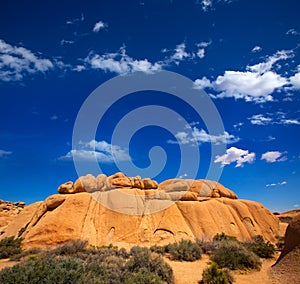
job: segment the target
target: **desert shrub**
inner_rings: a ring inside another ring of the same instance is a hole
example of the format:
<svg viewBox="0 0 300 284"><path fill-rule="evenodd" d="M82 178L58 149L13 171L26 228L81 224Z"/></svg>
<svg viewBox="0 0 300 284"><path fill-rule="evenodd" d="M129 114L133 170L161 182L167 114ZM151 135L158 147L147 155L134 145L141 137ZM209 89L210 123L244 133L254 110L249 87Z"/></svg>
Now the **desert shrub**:
<svg viewBox="0 0 300 284"><path fill-rule="evenodd" d="M153 252L163 255L166 253L166 247L168 246L161 246L155 245L150 247L151 252Z"/></svg>
<svg viewBox="0 0 300 284"><path fill-rule="evenodd" d="M229 271L227 270L225 270L219 269L217 264L213 262L210 266L205 269L202 274L202 280L198 283L201 284L230 284L234 282L234 280Z"/></svg>
<svg viewBox="0 0 300 284"><path fill-rule="evenodd" d="M182 239L181 241L177 243L173 243L166 246L166 252L168 252L172 260L185 261L194 261L201 258L201 256L202 250L200 245L189 240L186 240Z"/></svg>
<svg viewBox="0 0 300 284"><path fill-rule="evenodd" d="M245 243L245 246L257 255L262 258L271 258L273 257L275 253L275 249L274 245L268 242L265 242L262 236L260 235L258 235L254 237L252 242L248 243Z"/></svg>
<svg viewBox="0 0 300 284"><path fill-rule="evenodd" d="M276 244L277 250L281 251L282 250L283 250L285 242L285 240L284 236L276 236L277 242Z"/></svg>
<svg viewBox="0 0 300 284"><path fill-rule="evenodd" d="M213 241L219 242L221 241L225 241L229 240L238 242L237 238L236 237L227 235L223 232L221 234L217 233L213 238Z"/></svg>
<svg viewBox="0 0 300 284"><path fill-rule="evenodd" d="M81 261L77 259L68 258L64 257L58 259L53 256L48 256L45 258L39 258L32 260L30 260L22 264L16 265L10 268L6 268L0 271L0 283L13 284L17 283L20 284L54 284L58 283L62 284L73 283L80 279L83 269Z"/></svg>
<svg viewBox="0 0 300 284"><path fill-rule="evenodd" d="M8 237L1 240L0 241L0 259L7 258L11 257L11 256L19 254L22 252L21 245L22 239L20 238Z"/></svg>
<svg viewBox="0 0 300 284"><path fill-rule="evenodd" d="M45 251L24 257L22 263L0 271L0 283L37 284L37 283L46 284L58 283L61 284L67 283L86 284L110 284L133 283L147 284L148 283L174 283L173 276L173 272L170 266L164 262L162 258L157 254L153 253L147 248L135 247L128 253L125 249L107 248L85 248L85 242L80 242L76 241L62 246L51 251Z"/></svg>
<svg viewBox="0 0 300 284"><path fill-rule="evenodd" d="M149 277L149 272L155 274L163 281L169 283L173 283L174 279L173 272L170 266L166 263L163 260L159 255L151 252L148 248L134 246L130 252L132 257L126 262L125 269L128 271L125 273L131 273L140 275L136 277L142 277L146 273Z"/></svg>
<svg viewBox="0 0 300 284"><path fill-rule="evenodd" d="M74 255L81 252L84 252L86 248L88 243L87 241L79 240L71 240L66 242L62 245L53 250L52 251L53 254L60 255Z"/></svg>
<svg viewBox="0 0 300 284"><path fill-rule="evenodd" d="M222 268L226 267L232 270L239 269L259 269L261 265L260 260L257 255L250 251L246 248L240 243L232 240L224 240L219 242L215 249L213 250L211 256L211 260L215 262Z"/></svg>
<svg viewBox="0 0 300 284"><path fill-rule="evenodd" d="M159 284L164 284L165 282L155 273L145 269L143 269L136 273L132 273L125 276L124 283L127 284L154 284L152 283Z"/></svg>

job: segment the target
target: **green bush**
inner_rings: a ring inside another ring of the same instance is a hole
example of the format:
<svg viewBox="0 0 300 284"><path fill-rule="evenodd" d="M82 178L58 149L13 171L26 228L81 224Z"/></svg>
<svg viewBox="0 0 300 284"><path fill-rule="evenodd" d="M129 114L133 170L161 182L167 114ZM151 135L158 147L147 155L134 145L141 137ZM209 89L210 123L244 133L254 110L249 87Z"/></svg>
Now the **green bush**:
<svg viewBox="0 0 300 284"><path fill-rule="evenodd" d="M19 254L22 252L21 245L22 239L20 238L15 239L14 237L8 237L1 240L0 241L0 259L8 258L15 255Z"/></svg>
<svg viewBox="0 0 300 284"><path fill-rule="evenodd" d="M214 239L212 240L217 242L229 240L239 242L236 237L227 235L223 232L221 234L217 233L213 238Z"/></svg>
<svg viewBox="0 0 300 284"><path fill-rule="evenodd" d="M252 242L248 243L245 244L245 246L255 253L257 255L262 258L271 258L273 257L275 253L275 249L274 245L268 242L267 241L266 243L261 235L258 235L254 237Z"/></svg>
<svg viewBox="0 0 300 284"><path fill-rule="evenodd" d="M198 259L201 259L201 256L202 250L200 245L189 240L185 240L183 239L178 243L174 243L167 245L165 250L168 254L169 252L170 257L172 260L185 261L194 261Z"/></svg>
<svg viewBox="0 0 300 284"><path fill-rule="evenodd" d="M147 284L154 284L152 283L158 284L162 284L167 283L161 279L157 274L145 269L143 269L139 271L139 272L126 275L124 282L126 284L142 284L140 283Z"/></svg>
<svg viewBox="0 0 300 284"><path fill-rule="evenodd" d="M166 263L163 260L159 255L151 252L148 248L134 246L130 251L131 257L127 263L126 262L125 268L128 272L135 273L145 273L142 271L146 270L151 273L155 274L163 281L169 283L173 283L174 279L173 272L170 266Z"/></svg>
<svg viewBox="0 0 300 284"><path fill-rule="evenodd" d="M62 245L53 250L52 251L53 254L60 255L74 255L81 252L84 252L86 248L88 243L87 241L79 240L71 240L66 242Z"/></svg>
<svg viewBox="0 0 300 284"><path fill-rule="evenodd" d="M63 284L75 283L80 280L83 271L83 267L81 261L77 259L67 258L65 257L57 259L53 256L48 255L45 259L39 258L32 260L30 260L22 264L16 265L11 268L6 268L0 271L0 283L13 284L17 283L20 284L54 284L58 283Z"/></svg>
<svg viewBox="0 0 300 284"><path fill-rule="evenodd" d="M202 280L198 283L201 284L230 284L234 282L234 280L229 271L227 270L223 270L219 269L217 264L213 262L210 266L203 271L202 276Z"/></svg>
<svg viewBox="0 0 300 284"><path fill-rule="evenodd" d="M147 248L133 247L129 253L123 249L119 250L115 248L94 248L86 249L82 243L76 241L75 245L69 243L53 250L49 252L42 252L31 257L24 258L21 263L10 268L6 268L0 271L0 283L5 283L10 284L14 283L23 284L52 284L57 283L62 284L66 283L83 284L111 284L134 283L146 284L151 283L174 283L173 272L170 266L164 262L162 258L157 254L153 253Z"/></svg>
<svg viewBox="0 0 300 284"><path fill-rule="evenodd" d="M212 252L211 256L211 260L215 262L222 268L226 267L232 270L239 269L258 269L262 266L260 260L257 255L252 252L248 250L240 243L236 241L230 240L224 240L219 242L215 249Z"/></svg>

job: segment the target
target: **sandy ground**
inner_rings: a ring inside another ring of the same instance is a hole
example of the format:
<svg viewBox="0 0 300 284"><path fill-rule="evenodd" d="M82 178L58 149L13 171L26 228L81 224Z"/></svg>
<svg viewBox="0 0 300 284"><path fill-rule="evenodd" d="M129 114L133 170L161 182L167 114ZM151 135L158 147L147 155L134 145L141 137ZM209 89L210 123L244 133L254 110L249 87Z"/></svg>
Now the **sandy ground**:
<svg viewBox="0 0 300 284"><path fill-rule="evenodd" d="M199 280L201 280L203 270L209 265L210 261L208 255L203 254L201 259L194 262L186 262L172 261L165 257L164 259L172 268L174 272L175 280L175 284L198 284ZM270 271L271 266L276 262L276 259L269 260L263 260L262 267L260 271L253 270L249 271L236 271L232 272L234 277L235 281L234 283L241 284L251 284L255 283L264 284L282 284L277 279L271 278ZM2 259L0 262L0 270L6 267L10 267L16 264L18 262L9 261L9 259ZM291 282L290 284L297 283L295 282Z"/></svg>
<svg viewBox="0 0 300 284"><path fill-rule="evenodd" d="M0 259L0 270L6 267L10 267L18 263L18 262L13 261L9 261L9 259Z"/></svg>
<svg viewBox="0 0 300 284"><path fill-rule="evenodd" d="M183 262L171 261L165 257L165 261L173 268L175 279L175 284L197 284L202 278L202 274L203 270L207 267L210 262L208 255L202 255L202 259L194 262ZM262 260L262 267L260 271L253 270L247 271L236 271L232 272L234 277L235 281L234 283L241 284L251 284L255 283L264 284L280 284L280 283L271 278L270 271L271 266L276 262L276 259L269 260Z"/></svg>

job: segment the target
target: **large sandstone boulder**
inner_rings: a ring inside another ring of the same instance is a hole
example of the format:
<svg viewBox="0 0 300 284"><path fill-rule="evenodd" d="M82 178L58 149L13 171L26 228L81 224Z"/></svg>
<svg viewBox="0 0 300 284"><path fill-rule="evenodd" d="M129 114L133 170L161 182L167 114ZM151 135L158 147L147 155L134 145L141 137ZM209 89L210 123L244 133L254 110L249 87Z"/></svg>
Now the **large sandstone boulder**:
<svg viewBox="0 0 300 284"><path fill-rule="evenodd" d="M275 242L279 231L279 220L258 202L225 198L208 198L204 201L195 201L198 197L198 193L190 192L184 198L190 201L172 201L168 193L163 190L144 190L123 188L102 192L98 191L91 194L86 192L74 194L59 194L48 197L45 201L28 206L12 221L8 225L0 238L20 235L24 239L23 243L25 248L44 247L56 245L72 239L86 239L90 244L98 246L112 244L121 246L165 244L179 240L183 238L194 240L194 239L211 238L217 233L223 232L237 237L241 240L247 240L258 234L263 236L268 241Z"/></svg>
<svg viewBox="0 0 300 284"><path fill-rule="evenodd" d="M159 184L159 188L164 190L168 192L184 192L188 191L196 194L199 200L207 198L216 198L225 197L233 199L237 199L236 194L232 191L226 188L218 182L206 180L193 180L189 179L185 180L181 179L169 179Z"/></svg>
<svg viewBox="0 0 300 284"><path fill-rule="evenodd" d="M102 173L96 177L90 174L83 176L79 177L74 183L70 181L63 184L58 187L58 192L62 194L73 194L83 192L87 192L91 193L99 191L105 191L113 189L124 188L129 188L133 189L135 188L143 190L149 190L158 188L158 183L155 181L148 178L142 179L139 176L135 177L128 177L120 172L108 177Z"/></svg>

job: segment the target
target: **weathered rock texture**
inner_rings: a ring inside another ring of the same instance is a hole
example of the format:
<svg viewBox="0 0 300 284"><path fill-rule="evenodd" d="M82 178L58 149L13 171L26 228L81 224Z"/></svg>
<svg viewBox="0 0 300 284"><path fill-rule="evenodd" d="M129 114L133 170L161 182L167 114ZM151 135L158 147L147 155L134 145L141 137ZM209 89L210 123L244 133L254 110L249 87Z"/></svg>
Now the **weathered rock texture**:
<svg viewBox="0 0 300 284"><path fill-rule="evenodd" d="M159 185L158 189L145 189L145 179L143 190L136 188L137 184L135 180L133 185L126 181L126 188L123 177L113 178L85 176L89 182L75 188L76 194L58 194L48 197L45 201L36 203L26 207L15 219L11 221L0 238L21 235L24 239L24 248L41 247L59 244L71 239L84 239L96 246L114 244L119 246L164 244L177 241L183 238L194 240L194 239L211 238L217 233L223 232L237 237L241 240L246 240L258 234L262 235L268 241L275 242L279 231L279 219L257 202L242 200L238 200L235 194L221 185L210 181L167 181ZM110 184L123 186L121 188L111 190ZM92 193L82 192L85 187L89 185ZM156 186L151 180L146 180L151 186ZM102 190L98 191L98 184L101 184ZM183 189L188 189L187 193Z"/></svg>
<svg viewBox="0 0 300 284"><path fill-rule="evenodd" d="M299 283L300 279L300 265L299 267L300 261L300 215L298 214L289 224L286 231L285 238L285 245L283 250L275 265L272 270L272 271L276 278L280 280L280 283L285 283L294 284Z"/></svg>
<svg viewBox="0 0 300 284"><path fill-rule="evenodd" d="M7 225L21 212L25 206L25 203L23 202L13 202L0 200L0 234L4 231Z"/></svg>

